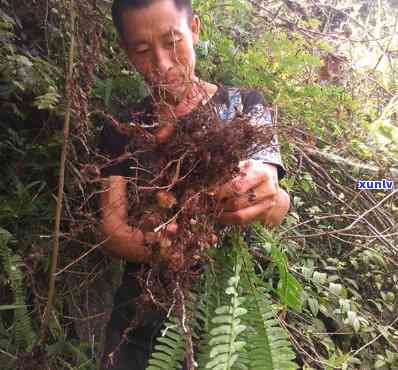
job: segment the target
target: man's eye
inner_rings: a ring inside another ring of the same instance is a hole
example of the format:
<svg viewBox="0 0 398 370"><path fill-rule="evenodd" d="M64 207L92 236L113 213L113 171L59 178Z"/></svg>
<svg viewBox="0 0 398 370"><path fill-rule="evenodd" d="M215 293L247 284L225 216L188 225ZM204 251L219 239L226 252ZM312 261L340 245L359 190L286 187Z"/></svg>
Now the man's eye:
<svg viewBox="0 0 398 370"><path fill-rule="evenodd" d="M143 54L149 51L149 49L147 48L145 49L136 49L135 52L139 54Z"/></svg>
<svg viewBox="0 0 398 370"><path fill-rule="evenodd" d="M168 44L169 46L173 46L177 43L183 40L180 38L179 39L175 39L171 40Z"/></svg>

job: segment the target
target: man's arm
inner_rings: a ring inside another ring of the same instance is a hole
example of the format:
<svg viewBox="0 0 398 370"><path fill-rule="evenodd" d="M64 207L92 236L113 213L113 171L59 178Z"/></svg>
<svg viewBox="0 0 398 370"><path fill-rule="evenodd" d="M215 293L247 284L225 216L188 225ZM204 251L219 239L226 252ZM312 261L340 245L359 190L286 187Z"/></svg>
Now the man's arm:
<svg viewBox="0 0 398 370"><path fill-rule="evenodd" d="M102 190L100 199L101 213L101 228L105 237L104 250L111 256L119 258L124 258L130 261L145 263L149 262L151 255L151 249L145 246L144 235L139 229L130 226L127 221L128 215L128 206L127 187L125 175L126 174L127 162L116 162L115 159L119 157L125 152L129 138L114 128L113 125L106 121L103 127L100 138L99 145L100 152L112 160L101 170L102 180Z"/></svg>
<svg viewBox="0 0 398 370"><path fill-rule="evenodd" d="M151 256L151 250L145 246L143 233L138 229L127 225L128 205L126 178L122 176L110 176L102 180L102 189L100 202L101 204L101 227L106 238L105 247L106 251L112 256L126 259L134 262L149 263Z"/></svg>

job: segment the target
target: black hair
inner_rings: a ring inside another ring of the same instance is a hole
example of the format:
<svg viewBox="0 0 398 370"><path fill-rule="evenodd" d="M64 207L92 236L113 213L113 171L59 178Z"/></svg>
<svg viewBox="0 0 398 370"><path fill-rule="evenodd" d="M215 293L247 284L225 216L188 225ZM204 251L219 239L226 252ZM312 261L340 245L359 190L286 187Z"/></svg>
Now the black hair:
<svg viewBox="0 0 398 370"><path fill-rule="evenodd" d="M115 26L120 37L124 40L124 33L122 19L122 14L127 8L140 9L145 8L149 6L153 3L161 0L114 0L112 7L112 16L113 22ZM175 5L178 10L186 10L188 15L191 16L193 15L192 8L192 0L173 0Z"/></svg>

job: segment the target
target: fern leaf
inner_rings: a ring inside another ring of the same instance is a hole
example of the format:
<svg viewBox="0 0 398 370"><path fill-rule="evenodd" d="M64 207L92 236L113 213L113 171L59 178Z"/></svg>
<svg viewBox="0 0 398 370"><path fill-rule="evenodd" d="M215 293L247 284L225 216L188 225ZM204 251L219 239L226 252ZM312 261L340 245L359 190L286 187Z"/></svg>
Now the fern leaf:
<svg viewBox="0 0 398 370"><path fill-rule="evenodd" d="M270 289L267 285L255 272L253 258L242 239L241 238L240 249L240 253L242 260L245 273L242 276L242 287L244 288L245 298L244 306L247 310L247 314L243 318L245 323L248 327L244 339L247 343L245 350L245 360L244 365L247 365L249 370L290 370L297 369L297 366L293 360L295 358L295 354L291 347L287 333L276 318L276 310L270 299L268 294Z"/></svg>
<svg viewBox="0 0 398 370"><path fill-rule="evenodd" d="M282 303L295 310L301 312L302 308L302 298L301 296L303 289L302 287L295 277L290 273L288 269L286 256L277 248L273 245L271 254L274 262L277 266L279 273L279 280L277 290L278 295L282 302Z"/></svg>
<svg viewBox="0 0 398 370"><path fill-rule="evenodd" d="M208 346L210 350L209 354L209 358L205 365L205 369L220 370L230 370L236 362L240 353L245 346L245 342L238 339L242 333L246 330L246 325L242 324L241 317L247 313L247 310L242 306L245 298L239 297L238 288L240 276L241 265L238 260L234 267L234 275L228 281L228 285L224 292L229 298L229 304L218 307L215 311L215 315L211 321L213 327L210 331Z"/></svg>
<svg viewBox="0 0 398 370"><path fill-rule="evenodd" d="M17 308L15 308L14 316L15 328L15 341L17 345L21 350L30 351L34 344L36 337L27 308L25 304L25 292L23 284L23 275L20 268L23 264L21 258L17 255L13 254L8 245L12 239L12 235L4 229L0 228L0 257L5 271L10 281L14 296L14 303Z"/></svg>
<svg viewBox="0 0 398 370"><path fill-rule="evenodd" d="M295 370L298 368L296 363L294 362L295 354L291 347L286 331L280 327L279 323L275 318L275 310L270 300L264 295L255 292L253 298L254 302L250 305L249 316L252 330L248 331L246 339L248 344L248 356L250 365L249 370Z"/></svg>
<svg viewBox="0 0 398 370"><path fill-rule="evenodd" d="M159 370L163 369L166 370L176 369L181 365L185 351L185 342L182 328L175 318L170 318L165 324L160 337L159 337L149 360L146 370Z"/></svg>

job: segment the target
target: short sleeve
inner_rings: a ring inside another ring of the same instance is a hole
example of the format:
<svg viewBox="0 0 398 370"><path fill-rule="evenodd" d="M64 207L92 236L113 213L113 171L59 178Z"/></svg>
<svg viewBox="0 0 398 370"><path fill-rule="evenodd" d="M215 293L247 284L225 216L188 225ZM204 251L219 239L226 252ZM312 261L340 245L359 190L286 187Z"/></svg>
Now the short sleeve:
<svg viewBox="0 0 398 370"><path fill-rule="evenodd" d="M127 136L120 132L110 123L106 121L103 126L102 130L100 134L99 143L99 153L106 158L107 162L101 169L101 176L106 177L119 175L120 176L127 176L128 164L126 160L120 160L119 158L126 152L126 148L129 141Z"/></svg>
<svg viewBox="0 0 398 370"><path fill-rule="evenodd" d="M249 90L242 94L243 113L249 115L251 119L256 125L263 124L273 126L272 113L271 109L267 107L266 103L261 93L255 90ZM264 148L253 156L251 159L260 160L264 163L268 163L276 165L278 172L278 177L280 181L285 176L286 172L282 160L279 147L277 135L274 134L270 146Z"/></svg>
<svg viewBox="0 0 398 370"><path fill-rule="evenodd" d="M103 125L99 140L99 153L106 158L107 162L101 170L101 176L106 177L117 175L126 177L131 176L132 159L125 156L131 148L129 145L131 140L128 135L119 130L111 120L107 118ZM129 107L116 114L116 118L122 128L126 128L132 122L138 123L144 127L150 127L153 121L152 110L152 97L149 95L139 102L131 103Z"/></svg>

